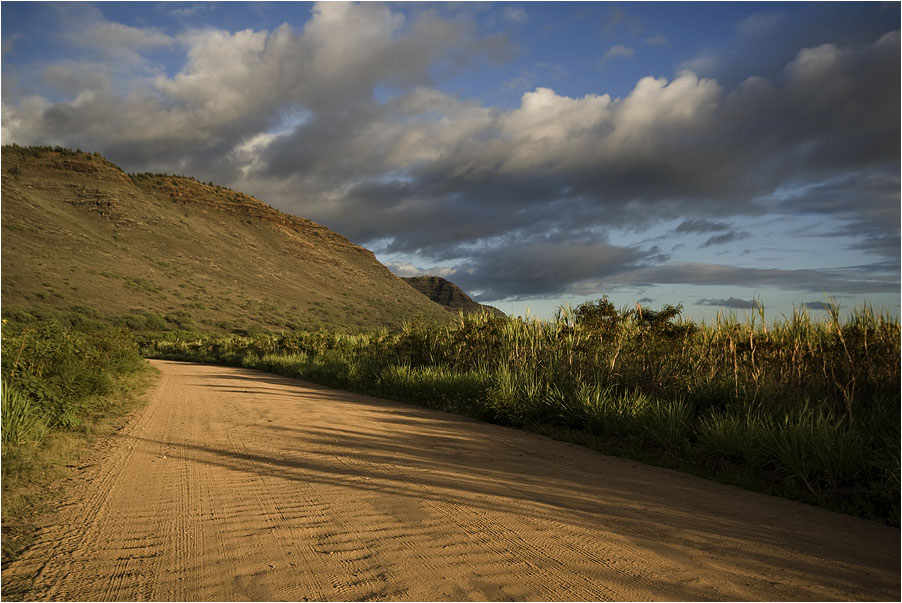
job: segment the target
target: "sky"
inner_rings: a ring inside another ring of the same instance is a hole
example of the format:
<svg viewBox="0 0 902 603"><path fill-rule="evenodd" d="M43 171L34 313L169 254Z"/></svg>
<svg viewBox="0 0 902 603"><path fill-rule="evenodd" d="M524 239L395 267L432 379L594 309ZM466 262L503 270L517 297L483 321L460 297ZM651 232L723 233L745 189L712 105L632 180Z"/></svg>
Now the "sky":
<svg viewBox="0 0 902 603"><path fill-rule="evenodd" d="M101 153L129 172L172 172L235 188L284 211L320 222L370 250L397 275L439 274L480 300L513 314L550 317L557 307L609 297L617 306L683 304L685 317L709 322L720 312L744 317L757 299L770 321L806 308L816 317L828 296L847 310L864 303L899 316L900 296L900 3L686 3L530 2L476 3L112 2L3 2L2 6L2 143L68 146Z"/></svg>

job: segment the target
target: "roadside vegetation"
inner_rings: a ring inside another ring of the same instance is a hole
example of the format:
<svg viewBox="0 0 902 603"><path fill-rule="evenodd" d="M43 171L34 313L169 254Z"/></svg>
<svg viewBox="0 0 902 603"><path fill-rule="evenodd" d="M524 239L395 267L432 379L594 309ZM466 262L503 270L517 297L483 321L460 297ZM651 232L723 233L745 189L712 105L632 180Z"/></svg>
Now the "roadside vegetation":
<svg viewBox="0 0 902 603"><path fill-rule="evenodd" d="M743 322L723 315L712 325L681 321L679 308L617 310L607 299L562 311L553 321L480 315L461 316L456 324L439 326L412 321L395 333L384 331L360 335L304 332L259 336L170 334L143 339L143 354L154 357L244 366L459 413L586 444L601 451L684 470L729 483L896 525L899 521L900 425L900 326L898 320L863 306L842 319L837 306L830 306L827 320L813 320L804 309L769 326L760 308Z"/></svg>
<svg viewBox="0 0 902 603"><path fill-rule="evenodd" d="M110 420L135 406L137 394L147 382L148 370L130 333L124 330L77 330L51 322L25 326L4 321L2 335L2 411L0 415L2 422L2 555L4 563L29 543L34 531L34 521L51 496L48 490L67 465L74 463L92 435L108 431L111 427Z"/></svg>

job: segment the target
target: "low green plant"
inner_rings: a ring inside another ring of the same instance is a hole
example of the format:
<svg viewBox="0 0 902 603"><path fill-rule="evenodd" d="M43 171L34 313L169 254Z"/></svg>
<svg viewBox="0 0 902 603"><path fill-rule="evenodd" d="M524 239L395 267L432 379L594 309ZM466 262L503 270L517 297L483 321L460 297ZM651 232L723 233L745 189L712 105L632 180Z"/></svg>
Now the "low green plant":
<svg viewBox="0 0 902 603"><path fill-rule="evenodd" d="M677 453L687 449L689 444L688 437L692 431L692 422L693 414L691 406L683 400L666 401L662 400L655 400L654 402L644 405L643 411L638 417L643 429L658 446L670 453Z"/></svg>
<svg viewBox="0 0 902 603"><path fill-rule="evenodd" d="M766 427L757 409L745 407L746 408L715 409L699 419L696 424L695 433L700 451L709 457L721 457L735 463L755 464L762 452L758 443L761 438L760 434Z"/></svg>
<svg viewBox="0 0 902 603"><path fill-rule="evenodd" d="M864 436L822 409L813 409L806 404L802 409L784 416L782 420L768 420L767 429L762 430L761 445L763 451L792 477L801 481L814 497L820 499L826 489L850 485L858 483L859 474L867 465L867 450Z"/></svg>
<svg viewBox="0 0 902 603"><path fill-rule="evenodd" d="M2 417L2 440L3 444L20 445L27 443L40 443L47 431L47 426L44 419L44 415L29 398L4 381L2 385L2 409L0 413Z"/></svg>

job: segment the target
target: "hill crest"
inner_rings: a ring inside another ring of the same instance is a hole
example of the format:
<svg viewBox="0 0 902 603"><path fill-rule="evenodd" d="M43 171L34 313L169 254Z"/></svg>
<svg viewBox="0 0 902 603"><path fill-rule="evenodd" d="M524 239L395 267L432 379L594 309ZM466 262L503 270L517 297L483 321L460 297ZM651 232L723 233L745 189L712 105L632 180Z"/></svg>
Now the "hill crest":
<svg viewBox="0 0 902 603"><path fill-rule="evenodd" d="M197 328L227 331L297 329L363 330L397 326L404 320L448 321L447 312L411 288L379 262L371 251L350 242L346 237L310 220L284 213L249 195L184 176L144 173L129 174L98 154L60 148L4 146L2 152L3 314L26 319L77 309L93 319L110 321L134 328Z"/></svg>

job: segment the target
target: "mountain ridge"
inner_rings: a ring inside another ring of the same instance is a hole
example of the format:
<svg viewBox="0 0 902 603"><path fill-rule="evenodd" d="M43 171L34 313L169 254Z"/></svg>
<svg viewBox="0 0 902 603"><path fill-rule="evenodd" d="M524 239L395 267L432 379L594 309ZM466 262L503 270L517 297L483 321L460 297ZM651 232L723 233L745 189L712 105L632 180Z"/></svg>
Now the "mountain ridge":
<svg viewBox="0 0 902 603"><path fill-rule="evenodd" d="M436 303L455 313L461 310L467 313L487 312L497 316L506 316L504 312L494 307L478 303L467 295L463 290L450 281L439 276L423 275L411 277L401 277L404 281Z"/></svg>

